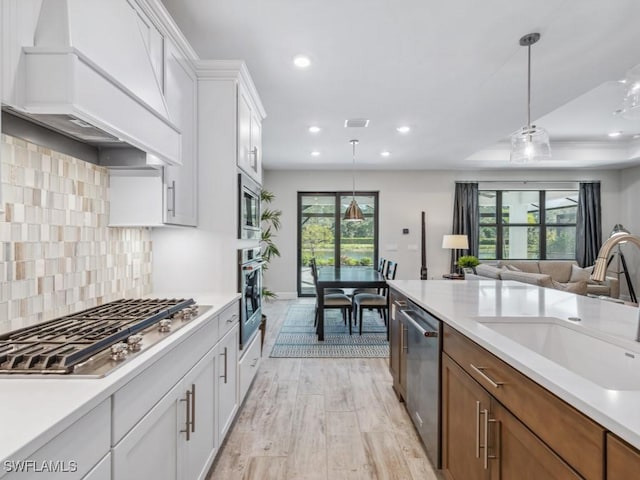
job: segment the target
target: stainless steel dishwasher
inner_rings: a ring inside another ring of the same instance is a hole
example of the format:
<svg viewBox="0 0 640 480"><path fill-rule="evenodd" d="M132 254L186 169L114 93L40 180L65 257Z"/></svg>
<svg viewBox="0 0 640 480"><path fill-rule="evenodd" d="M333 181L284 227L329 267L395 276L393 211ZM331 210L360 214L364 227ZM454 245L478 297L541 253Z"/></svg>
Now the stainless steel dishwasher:
<svg viewBox="0 0 640 480"><path fill-rule="evenodd" d="M441 468L441 431L440 420L441 403L440 396L441 386L440 363L441 358L442 322L409 300L405 309L401 310L401 322L405 325L407 338L403 343L406 357L406 407L413 422L423 442L428 455L435 468Z"/></svg>

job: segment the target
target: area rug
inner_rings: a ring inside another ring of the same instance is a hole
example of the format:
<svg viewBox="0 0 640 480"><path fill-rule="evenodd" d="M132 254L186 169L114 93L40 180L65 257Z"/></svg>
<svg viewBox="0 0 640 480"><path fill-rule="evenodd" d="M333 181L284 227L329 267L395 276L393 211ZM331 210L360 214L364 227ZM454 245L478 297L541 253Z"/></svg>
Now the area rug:
<svg viewBox="0 0 640 480"><path fill-rule="evenodd" d="M282 326L270 355L272 357L301 357L320 358L324 357L351 358L389 357L389 344L386 337L386 326L377 311L365 311L363 321L363 334L359 335L357 326L353 325L353 334L349 335L348 325L345 325L340 311L335 309L325 310L325 342L318 341L314 326L314 319L315 305L291 305L288 310Z"/></svg>

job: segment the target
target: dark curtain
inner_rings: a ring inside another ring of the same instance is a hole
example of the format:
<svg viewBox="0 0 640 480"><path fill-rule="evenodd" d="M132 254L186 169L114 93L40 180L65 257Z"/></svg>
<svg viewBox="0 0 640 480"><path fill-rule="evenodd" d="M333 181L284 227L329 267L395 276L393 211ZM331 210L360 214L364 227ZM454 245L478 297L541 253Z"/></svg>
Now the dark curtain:
<svg viewBox="0 0 640 480"><path fill-rule="evenodd" d="M576 227L576 260L580 267L586 267L594 264L598 254L602 241L601 218L601 207L600 182L594 182L592 183L580 183Z"/></svg>
<svg viewBox="0 0 640 480"><path fill-rule="evenodd" d="M463 255L471 255L478 256L479 228L478 184L470 182L463 183L458 181L455 186L455 191L453 217L452 234L463 234L468 236L469 248L468 252L456 250L452 250L451 261L451 272L455 271L455 265L459 257Z"/></svg>

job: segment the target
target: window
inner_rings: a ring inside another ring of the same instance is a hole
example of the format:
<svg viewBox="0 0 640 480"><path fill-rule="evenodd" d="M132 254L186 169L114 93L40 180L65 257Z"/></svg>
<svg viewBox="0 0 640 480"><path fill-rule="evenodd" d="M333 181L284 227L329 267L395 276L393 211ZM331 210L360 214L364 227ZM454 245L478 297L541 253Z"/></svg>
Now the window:
<svg viewBox="0 0 640 480"><path fill-rule="evenodd" d="M479 259L491 260L500 259L574 259L578 195L578 190L545 190L541 191L521 190L502 191L498 190L479 190Z"/></svg>
<svg viewBox="0 0 640 480"><path fill-rule="evenodd" d="M378 223L378 192L356 192L356 200L362 211L365 219L361 222L346 222L341 219L352 198L352 192L320 192L314 193L298 192L298 292L299 296L315 295L309 265L310 258L316 258L318 266L323 267L339 266L341 268L370 268L377 263Z"/></svg>

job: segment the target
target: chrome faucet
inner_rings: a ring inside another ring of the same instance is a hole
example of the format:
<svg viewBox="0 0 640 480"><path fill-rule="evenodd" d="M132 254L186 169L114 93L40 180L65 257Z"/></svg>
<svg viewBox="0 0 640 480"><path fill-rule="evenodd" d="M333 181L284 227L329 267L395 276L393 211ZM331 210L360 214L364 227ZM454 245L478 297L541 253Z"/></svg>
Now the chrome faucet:
<svg viewBox="0 0 640 480"><path fill-rule="evenodd" d="M627 233L615 234L607 240L601 247L596 260L592 274L590 278L595 281L600 282L604 281L608 264L608 260L611 254L613 247L622 242L630 242L636 245L640 250L640 238L639 236ZM638 320L638 327L636 341L640 343L640 311L639 309Z"/></svg>

